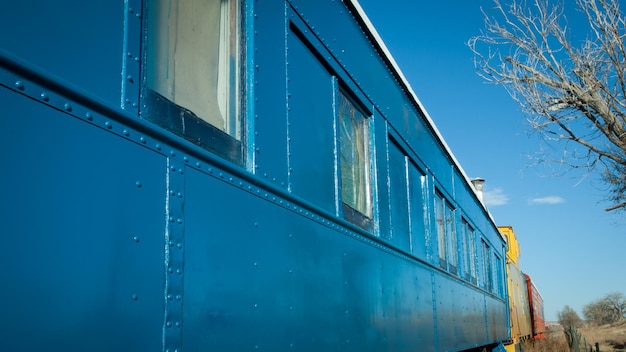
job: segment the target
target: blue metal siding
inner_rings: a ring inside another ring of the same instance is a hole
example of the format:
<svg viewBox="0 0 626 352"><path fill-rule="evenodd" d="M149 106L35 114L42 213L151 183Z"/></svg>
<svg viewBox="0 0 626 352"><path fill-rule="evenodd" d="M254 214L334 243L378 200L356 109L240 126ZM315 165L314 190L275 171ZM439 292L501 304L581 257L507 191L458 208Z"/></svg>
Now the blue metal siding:
<svg viewBox="0 0 626 352"><path fill-rule="evenodd" d="M389 179L390 197L391 229L391 243L396 247L410 254L411 248L411 233L409 229L410 224L409 215L408 181L407 174L407 158L404 152L392 141L389 142L389 171L390 175ZM416 233L416 237L422 234Z"/></svg>
<svg viewBox="0 0 626 352"><path fill-rule="evenodd" d="M397 255L373 241L331 225L296 206L286 205L285 200L277 198L268 204L263 193L240 191L237 178L230 184L205 173L190 169L186 172L186 226L184 330L183 335L185 350L243 350L256 348L274 350L288 349L336 351L347 348L357 350L419 350L433 345L433 324L430 270L407 258ZM251 214L244 218L239 218L240 213Z"/></svg>
<svg viewBox="0 0 626 352"><path fill-rule="evenodd" d="M114 105L119 106L121 101L120 91L122 74L124 27L124 3L120 1L96 0L92 1L72 0L65 1L61 4L52 1L38 0L36 1L4 1L0 8L0 47L20 57Z"/></svg>
<svg viewBox="0 0 626 352"><path fill-rule="evenodd" d="M335 172L334 96L337 92L331 75L305 43L291 30L288 36L288 97L287 102L288 106L289 134L288 151L290 191L331 213L336 213Z"/></svg>
<svg viewBox="0 0 626 352"><path fill-rule="evenodd" d="M429 256L428 252L431 247L431 234L428 230L428 221L427 217L429 213L430 206L428 203L428 194L427 190L429 186L426 175L413 163L409 161L408 169L410 213L409 218L410 222L411 240L411 253L416 257L427 262Z"/></svg>
<svg viewBox="0 0 626 352"><path fill-rule="evenodd" d="M309 25L336 60L341 63L350 77L381 112L385 118L403 137L410 146L433 171L447 187L451 187L451 161L445 153L429 128L421 112L417 111L416 105L408 101L406 93L398 80L390 73L388 65L379 52L375 50L363 31L357 24L354 18L355 14L343 7L341 2L329 0L312 1L292 0L293 7L306 18Z"/></svg>
<svg viewBox="0 0 626 352"><path fill-rule="evenodd" d="M0 182L4 190L0 202L3 244L0 256L0 264L3 268L2 281L6 286L0 292L3 316L0 322L4 349L14 351L39 351L51 349L69 351L159 350L161 346L164 270L163 264L165 189L165 158L124 139L1 87L0 148L5 151Z"/></svg>
<svg viewBox="0 0 626 352"><path fill-rule="evenodd" d="M250 96L246 104L252 107L248 112L253 113L246 117L246 123L254 130L248 130L249 140L254 140L254 144L247 147L252 154L253 165L246 165L255 174L285 189L288 187L287 138L287 110L286 97L287 61L285 49L285 38L287 31L287 20L285 16L285 3L281 1L266 1L260 6L255 2L246 0L247 6L254 6L254 15L245 20L254 22L254 33L248 33L246 37L253 37L254 51L246 53L248 60L248 87L253 90L253 96Z"/></svg>

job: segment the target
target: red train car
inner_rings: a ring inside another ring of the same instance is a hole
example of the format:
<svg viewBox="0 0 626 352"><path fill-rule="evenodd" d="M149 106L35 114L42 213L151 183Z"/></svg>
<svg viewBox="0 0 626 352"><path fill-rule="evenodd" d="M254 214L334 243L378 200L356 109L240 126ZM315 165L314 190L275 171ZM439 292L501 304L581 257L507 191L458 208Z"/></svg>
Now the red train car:
<svg viewBox="0 0 626 352"><path fill-rule="evenodd" d="M546 330L544 315L543 299L540 294L536 287L532 281L529 275L525 274L526 282L528 291L528 295L530 303L530 311L532 315L532 330L534 339L542 339L546 336L544 334Z"/></svg>

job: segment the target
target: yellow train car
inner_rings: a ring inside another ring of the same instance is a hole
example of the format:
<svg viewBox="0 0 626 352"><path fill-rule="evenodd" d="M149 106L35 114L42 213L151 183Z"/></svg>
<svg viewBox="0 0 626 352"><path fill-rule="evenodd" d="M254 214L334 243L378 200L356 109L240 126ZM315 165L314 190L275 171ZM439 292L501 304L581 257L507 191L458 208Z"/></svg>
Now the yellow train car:
<svg viewBox="0 0 626 352"><path fill-rule="evenodd" d="M521 352L524 342L533 338L532 324L527 285L527 281L519 266L520 248L519 243L511 226L499 226L498 228L507 240L506 267L508 280L507 280L509 299L510 318L511 338L505 346L507 352Z"/></svg>

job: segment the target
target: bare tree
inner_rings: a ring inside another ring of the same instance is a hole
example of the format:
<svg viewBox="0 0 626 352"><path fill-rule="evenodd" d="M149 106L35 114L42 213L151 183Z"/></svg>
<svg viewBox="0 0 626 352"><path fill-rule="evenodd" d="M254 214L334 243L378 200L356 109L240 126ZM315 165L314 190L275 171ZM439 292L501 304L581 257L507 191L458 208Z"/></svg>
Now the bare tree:
<svg viewBox="0 0 626 352"><path fill-rule="evenodd" d="M585 319L599 325L604 324L608 324L618 322L624 319L624 315L626 314L626 298L621 292L609 293L603 298L595 301L583 307L583 314Z"/></svg>
<svg viewBox="0 0 626 352"><path fill-rule="evenodd" d="M558 312L558 318L559 322L563 329L569 349L573 351L575 346L579 345L579 336L576 329L582 325L582 321L578 314L575 310L570 307L566 305L562 311Z"/></svg>
<svg viewBox="0 0 626 352"><path fill-rule="evenodd" d="M558 318L559 324L563 326L563 328L567 329L571 327L579 327L582 325L582 321L577 312L569 306L567 304L563 309L563 310L558 312Z"/></svg>
<svg viewBox="0 0 626 352"><path fill-rule="evenodd" d="M614 204L605 210L626 210L626 23L626 19L620 11L619 0L575 0L576 5L587 18L587 39L574 42L572 31L567 22L562 4L551 5L546 0L510 0L510 4L504 6L500 0L494 0L495 6L494 12L483 11L485 18L485 28L481 35L471 38L468 44L474 54L476 67L481 77L492 83L503 85L528 115L528 119L533 131L539 132L545 141L562 149L563 153L554 158L542 156L540 161L555 161L572 169L582 169L586 172L597 172L608 185L608 199ZM583 29L576 27L577 33Z"/></svg>

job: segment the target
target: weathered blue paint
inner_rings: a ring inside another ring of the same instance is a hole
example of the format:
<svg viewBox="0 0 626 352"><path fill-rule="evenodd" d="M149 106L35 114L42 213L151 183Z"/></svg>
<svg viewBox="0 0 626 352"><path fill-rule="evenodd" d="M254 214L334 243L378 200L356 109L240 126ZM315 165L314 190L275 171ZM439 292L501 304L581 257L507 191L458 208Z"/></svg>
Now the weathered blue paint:
<svg viewBox="0 0 626 352"><path fill-rule="evenodd" d="M508 312L505 289L493 290L439 267L433 199L436 187L455 208L455 221L467 220L498 257L505 258L502 238L426 118L365 28L351 2L294 0L246 4L246 107L243 167L231 163L141 118L143 18L141 1L74 1L63 7L44 1L0 5L0 148L4 154L0 183L5 191L0 199L2 289L0 293L2 347L13 351L65 350L70 351L153 350L171 351L240 350L357 351L444 351L496 345L507 338ZM371 118L373 228L369 232L341 218L334 95L341 89L349 94ZM478 277L486 275L479 264Z"/></svg>

